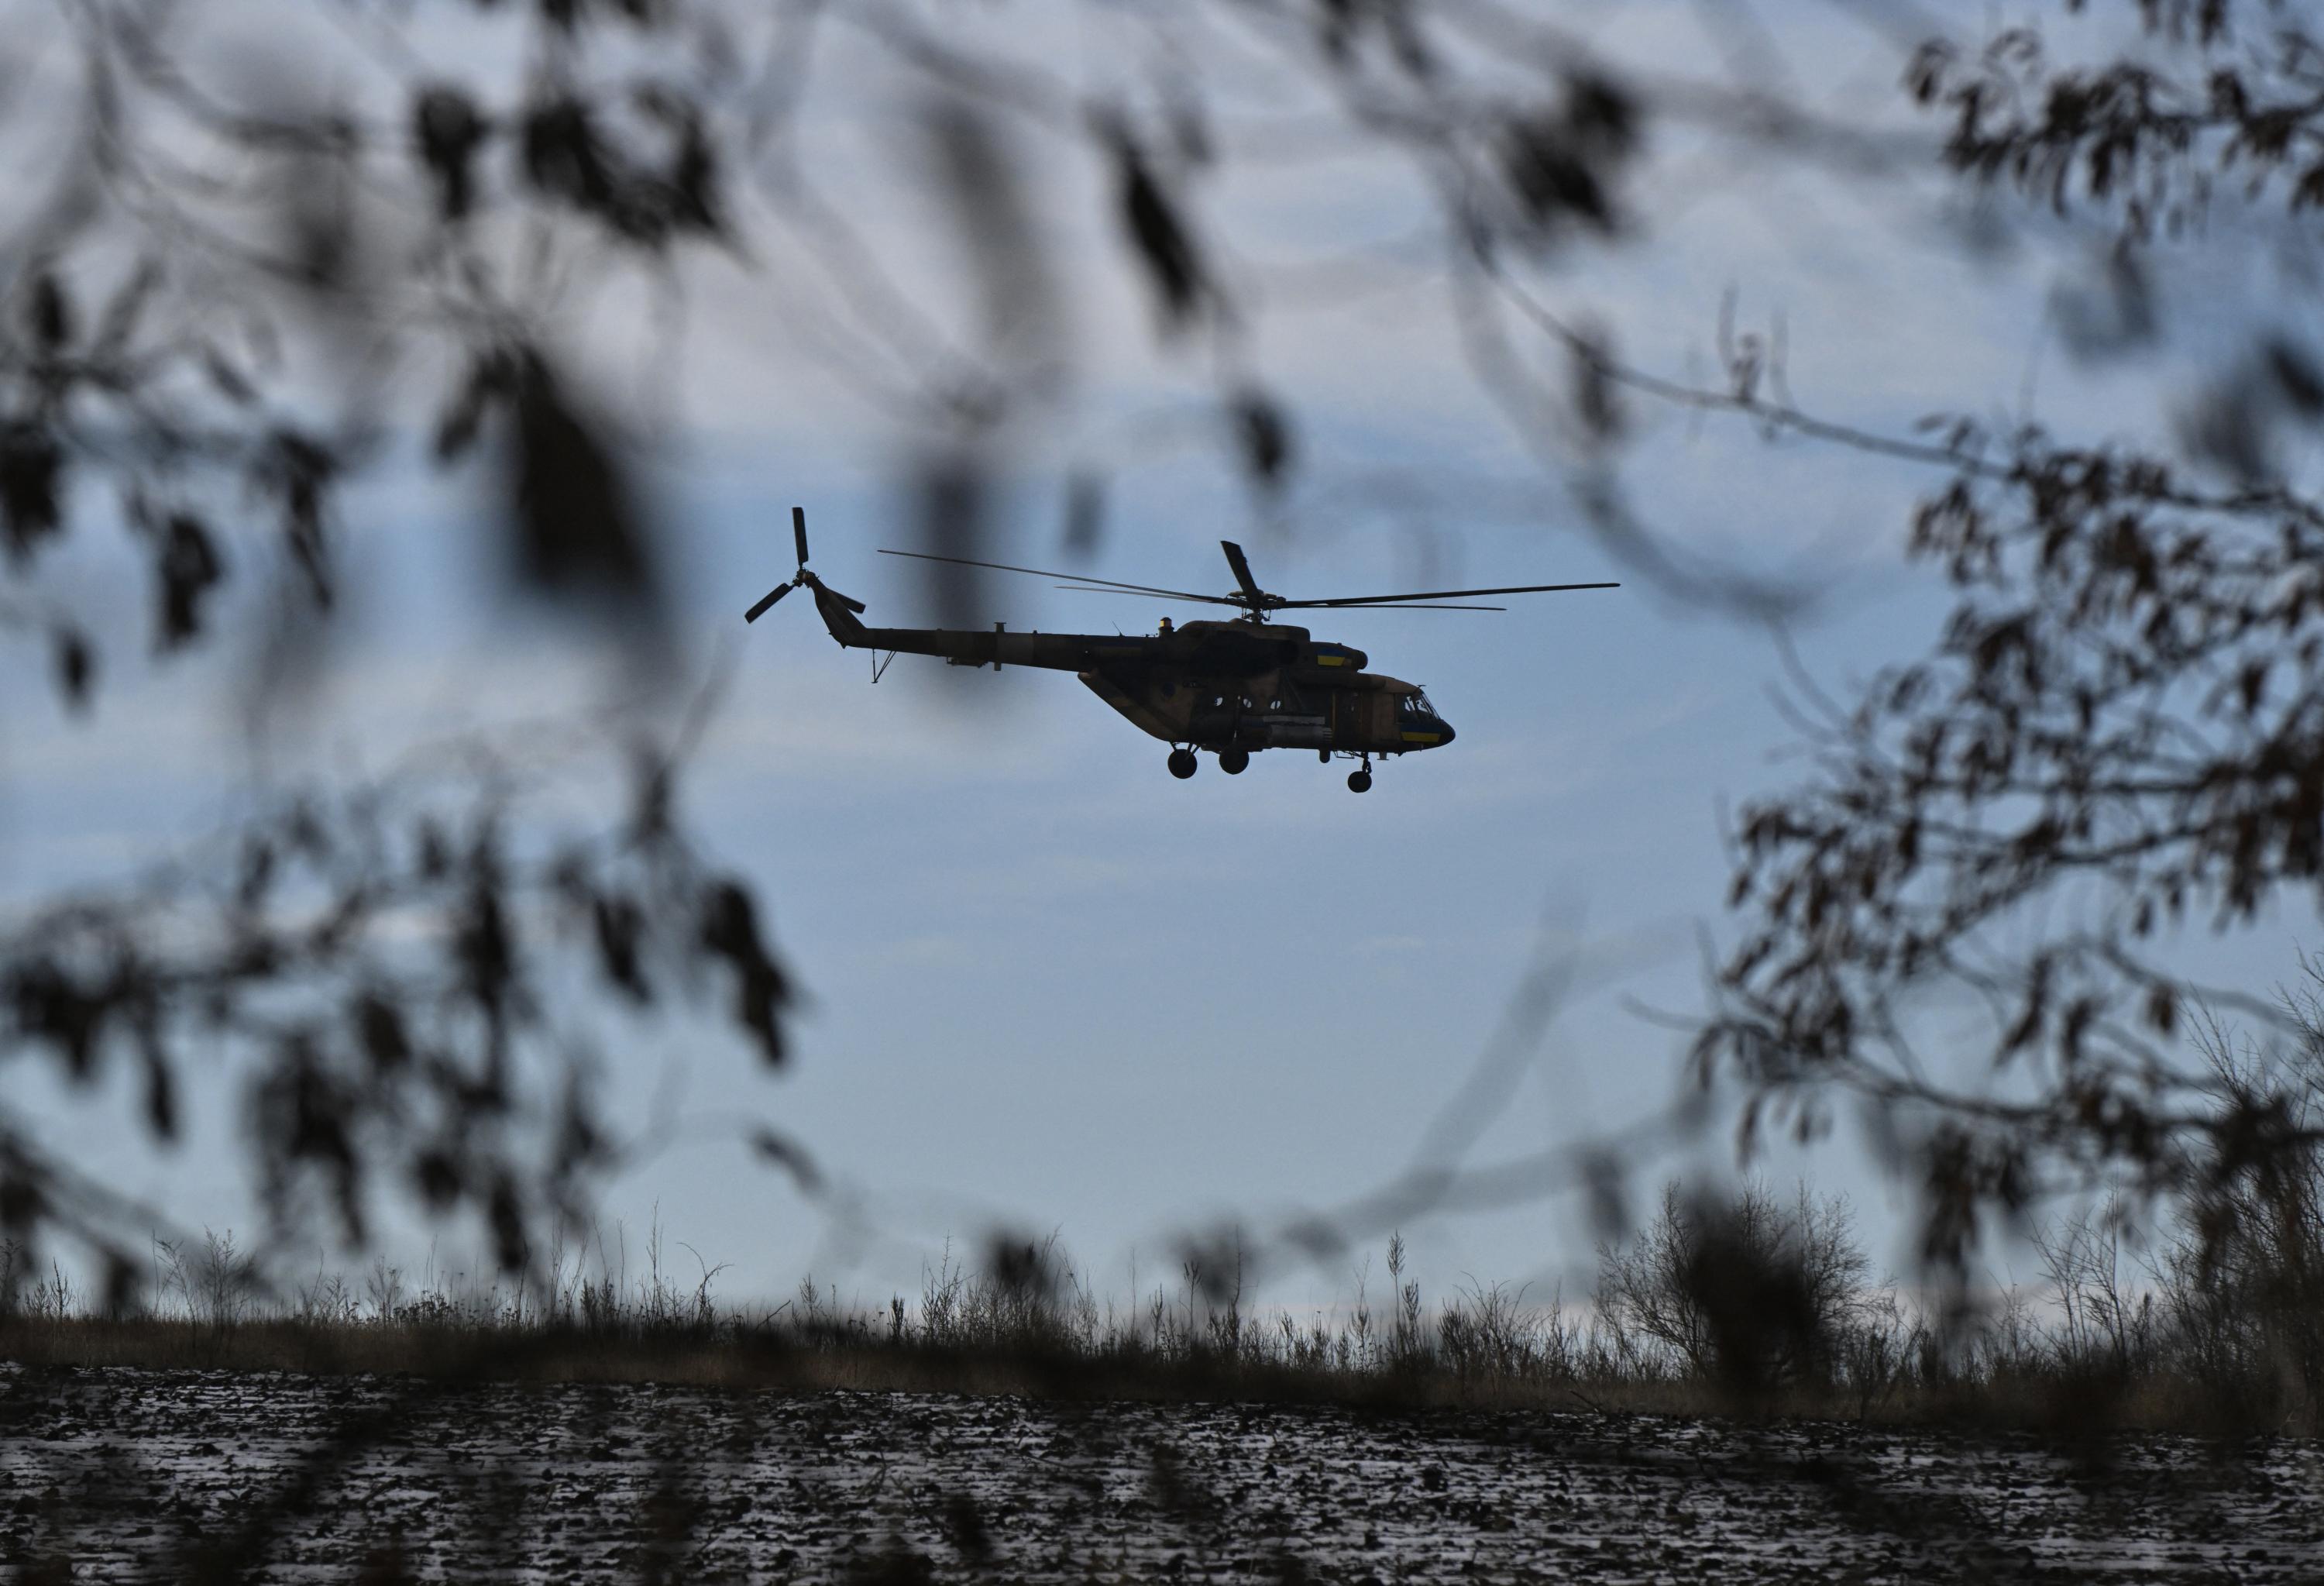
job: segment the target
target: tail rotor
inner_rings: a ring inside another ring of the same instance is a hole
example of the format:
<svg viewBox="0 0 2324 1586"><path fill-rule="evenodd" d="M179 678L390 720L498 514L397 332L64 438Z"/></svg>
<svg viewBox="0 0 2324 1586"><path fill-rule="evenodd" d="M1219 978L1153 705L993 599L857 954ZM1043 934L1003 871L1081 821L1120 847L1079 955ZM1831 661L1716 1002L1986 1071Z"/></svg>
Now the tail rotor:
<svg viewBox="0 0 2324 1586"><path fill-rule="evenodd" d="M753 623L793 589L805 586L822 591L825 588L807 567L808 545L803 508L796 505L791 509L798 567L794 578L777 586L745 612L745 622ZM844 605L860 615L865 609L862 603L831 591L825 591Z"/></svg>
<svg viewBox="0 0 2324 1586"><path fill-rule="evenodd" d="M807 582L809 577L806 566L808 551L803 508L796 505L792 509L794 533L797 552L798 570L793 579L774 588L745 613L745 623L753 623L793 589Z"/></svg>

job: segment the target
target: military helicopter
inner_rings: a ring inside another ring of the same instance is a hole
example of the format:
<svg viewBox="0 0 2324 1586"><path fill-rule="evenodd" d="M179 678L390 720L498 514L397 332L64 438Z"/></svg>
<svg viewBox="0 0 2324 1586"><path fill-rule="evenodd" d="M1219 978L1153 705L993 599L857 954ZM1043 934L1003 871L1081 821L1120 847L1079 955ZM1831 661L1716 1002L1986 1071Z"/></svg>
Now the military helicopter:
<svg viewBox="0 0 2324 1586"><path fill-rule="evenodd" d="M1240 608L1237 619L1174 623L1166 616L1154 635L1084 634L967 631L868 627L859 621L864 604L832 589L810 570L804 510L792 508L798 572L747 610L745 622L754 622L794 588L808 587L830 634L842 646L886 653L874 668L875 683L897 653L936 656L955 666L1021 666L1068 671L1135 725L1172 746L1167 769L1182 780L1196 774L1198 750L1213 753L1223 773L1240 774L1253 753L1269 749L1313 749L1325 763L1335 755L1360 761L1346 785L1358 794L1370 789L1372 760L1449 745L1456 734L1417 685L1364 670L1369 657L1351 647L1313 639L1307 629L1270 622L1271 613L1286 610L1381 608L1499 611L1506 607L1434 604L1464 597L1619 587L1616 583L1586 583L1442 591L1321 600L1293 600L1259 589L1240 546L1220 542L1239 587L1222 595L1194 593L927 553L882 549L881 554L1051 578L1075 592L1123 594Z"/></svg>

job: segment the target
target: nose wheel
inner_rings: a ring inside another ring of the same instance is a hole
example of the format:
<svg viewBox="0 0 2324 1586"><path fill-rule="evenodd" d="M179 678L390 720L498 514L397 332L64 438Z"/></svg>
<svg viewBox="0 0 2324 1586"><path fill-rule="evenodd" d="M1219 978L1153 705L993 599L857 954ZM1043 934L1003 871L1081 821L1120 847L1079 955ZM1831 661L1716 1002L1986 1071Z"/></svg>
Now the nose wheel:
<svg viewBox="0 0 2324 1586"><path fill-rule="evenodd" d="M1347 779L1347 785L1351 791L1360 794L1369 791L1372 785L1372 777L1368 759L1359 770L1351 773Z"/></svg>
<svg viewBox="0 0 2324 1586"><path fill-rule="evenodd" d="M1248 768L1250 761L1249 752L1237 748L1231 748L1220 752L1218 757L1220 769L1228 775L1239 775Z"/></svg>
<svg viewBox="0 0 2324 1586"><path fill-rule="evenodd" d="M1167 760L1167 765L1171 774L1178 779L1185 779L1194 776L1199 767L1197 758L1192 751L1182 748L1173 750Z"/></svg>

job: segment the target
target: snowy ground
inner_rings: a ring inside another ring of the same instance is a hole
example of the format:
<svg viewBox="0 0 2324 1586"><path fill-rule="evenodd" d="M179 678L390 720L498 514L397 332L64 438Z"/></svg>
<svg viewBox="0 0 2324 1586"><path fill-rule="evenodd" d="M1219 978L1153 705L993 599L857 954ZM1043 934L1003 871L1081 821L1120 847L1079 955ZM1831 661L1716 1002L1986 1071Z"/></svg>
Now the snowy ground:
<svg viewBox="0 0 2324 1586"><path fill-rule="evenodd" d="M1076 1405L927 1395L770 1396L650 1387L445 1388L375 1379L99 1370L35 1375L0 1366L0 1577L52 1579L25 1566L69 1563L75 1579L180 1581L217 1562L256 1562L247 1578L282 1581L418 1576L551 1581L1006 1580L1878 1581L2045 1580L2324 1581L2324 1449L2282 1441L2223 1451L2187 1440L2147 1436L2116 1443L2105 1472L2025 1440L1812 1425L1757 1429L1656 1417L1438 1412L1383 1417L1340 1409L1252 1406Z"/></svg>

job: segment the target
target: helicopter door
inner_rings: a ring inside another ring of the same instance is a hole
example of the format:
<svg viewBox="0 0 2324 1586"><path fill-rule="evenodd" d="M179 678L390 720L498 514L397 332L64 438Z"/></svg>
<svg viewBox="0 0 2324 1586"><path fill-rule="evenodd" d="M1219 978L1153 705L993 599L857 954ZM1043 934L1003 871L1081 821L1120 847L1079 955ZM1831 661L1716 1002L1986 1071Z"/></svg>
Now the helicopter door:
<svg viewBox="0 0 2324 1586"><path fill-rule="evenodd" d="M1278 683L1260 702L1267 742L1272 746L1313 749L1329 748L1332 741L1329 693Z"/></svg>

